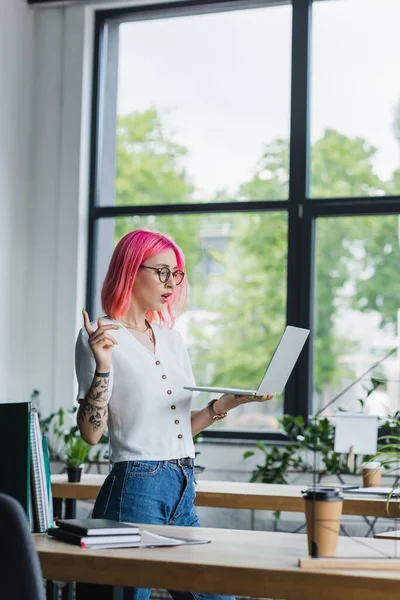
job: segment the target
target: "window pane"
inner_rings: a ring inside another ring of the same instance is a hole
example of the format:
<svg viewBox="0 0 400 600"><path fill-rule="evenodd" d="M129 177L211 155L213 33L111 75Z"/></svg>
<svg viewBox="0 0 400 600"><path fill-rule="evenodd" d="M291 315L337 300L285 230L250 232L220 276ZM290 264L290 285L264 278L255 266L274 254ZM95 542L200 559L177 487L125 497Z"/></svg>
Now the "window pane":
<svg viewBox="0 0 400 600"><path fill-rule="evenodd" d="M332 0L328 2L315 2L313 6L312 83L311 122L312 156L311 167L311 196L322 198L395 195L400 193L399 145L400 141L400 84L397 76L400 59L400 39L398 25L400 21L400 2L396 0Z"/></svg>
<svg viewBox="0 0 400 600"><path fill-rule="evenodd" d="M120 25L118 97L116 205L136 205L243 200L287 199L288 152L290 92L291 6L283 6L212 14L129 22Z"/></svg>
<svg viewBox="0 0 400 600"><path fill-rule="evenodd" d="M399 237L399 215L387 216L347 217L318 219L316 237L316 301L314 353L314 413L325 405L338 393L358 378L399 344L400 262ZM399 365L400 355L396 352L373 369L324 413L331 414L339 407L349 410L363 410L368 413L383 415L392 414L400 409ZM368 390L374 389L373 378L382 382L367 398Z"/></svg>
<svg viewBox="0 0 400 600"><path fill-rule="evenodd" d="M177 215L154 217L119 217L114 220L105 218L99 222L97 254L96 314L101 314L98 302L100 288L114 245L127 232L140 227L162 231L172 236L185 253L187 274L189 285L189 302L186 312L177 320L177 327L182 333L188 346L197 383L202 384L257 389L273 351L285 326L286 298L287 223L285 213L202 215ZM263 404L256 403L242 407L230 412L227 419L219 421L214 427L236 430L264 431L278 428L277 417L283 413L283 396ZM196 400L195 408L203 408L212 397L202 393Z"/></svg>

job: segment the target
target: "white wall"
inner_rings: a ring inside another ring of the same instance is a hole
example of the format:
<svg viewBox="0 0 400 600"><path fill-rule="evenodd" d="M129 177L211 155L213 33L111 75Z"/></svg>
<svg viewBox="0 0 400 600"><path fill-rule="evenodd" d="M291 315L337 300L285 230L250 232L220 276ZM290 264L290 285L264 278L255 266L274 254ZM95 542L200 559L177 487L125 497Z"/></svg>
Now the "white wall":
<svg viewBox="0 0 400 600"><path fill-rule="evenodd" d="M40 390L41 409L46 413L61 406L71 408L75 392L74 359L74 343L81 320L85 286L88 200L90 101L91 84L92 24L90 14L82 7L42 9L36 12L35 34L34 81L32 100L33 117L32 134L32 180L29 210L29 248L27 284L31 292L31 309L33 317L28 324L30 342L27 347L26 385L29 390L36 388Z"/></svg>
<svg viewBox="0 0 400 600"><path fill-rule="evenodd" d="M81 323L81 311L85 301L89 160L89 140L94 10L94 4L28 8L26 0L0 0L0 332L0 373L2 381L0 388L0 402L27 400L33 388L39 390L42 411L47 413L61 406L71 407L76 389L73 360L75 338ZM115 2L100 0L101 7L116 6ZM151 0L132 0L131 5L148 4Z"/></svg>
<svg viewBox="0 0 400 600"><path fill-rule="evenodd" d="M29 187L30 164L29 160L30 142L31 88L34 18L34 13L29 9L25 0L0 0L0 333L0 401L25 399L24 375L26 366L24 352L26 341L23 324L28 316L34 318L30 310L28 291L26 285L27 259L27 217L26 212Z"/></svg>
<svg viewBox="0 0 400 600"><path fill-rule="evenodd" d="M30 9L25 0L0 0L0 329L1 333L0 350L0 402L27 400L33 388L40 389L42 410L46 413L60 406L71 407L75 389L73 359L74 343L84 301L86 254L89 125L90 121L91 60L92 38L91 15L82 7Z"/></svg>

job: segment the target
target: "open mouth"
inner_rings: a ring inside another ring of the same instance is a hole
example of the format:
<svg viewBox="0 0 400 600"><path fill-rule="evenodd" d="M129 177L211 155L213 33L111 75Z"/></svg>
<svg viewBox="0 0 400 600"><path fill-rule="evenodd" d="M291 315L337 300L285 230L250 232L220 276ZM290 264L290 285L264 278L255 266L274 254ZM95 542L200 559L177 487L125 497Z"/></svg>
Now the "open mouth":
<svg viewBox="0 0 400 600"><path fill-rule="evenodd" d="M171 295L171 293L164 293L166 294L162 294L161 297L163 302L167 302L169 298Z"/></svg>

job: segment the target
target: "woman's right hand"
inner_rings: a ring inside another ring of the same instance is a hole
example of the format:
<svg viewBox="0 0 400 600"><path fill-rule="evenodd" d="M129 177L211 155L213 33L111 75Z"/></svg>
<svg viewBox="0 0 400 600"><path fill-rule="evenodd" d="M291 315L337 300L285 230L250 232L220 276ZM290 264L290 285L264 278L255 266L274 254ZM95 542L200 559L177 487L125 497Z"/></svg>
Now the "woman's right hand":
<svg viewBox="0 0 400 600"><path fill-rule="evenodd" d="M116 345L118 345L115 339L107 332L110 330L116 330L121 328L121 326L112 324L108 325L104 324L100 317L97 321L98 328L94 330L91 325L88 313L84 310L82 311L85 329L88 334L88 341L96 361L96 370L103 372L107 372L110 370L112 357L112 348Z"/></svg>

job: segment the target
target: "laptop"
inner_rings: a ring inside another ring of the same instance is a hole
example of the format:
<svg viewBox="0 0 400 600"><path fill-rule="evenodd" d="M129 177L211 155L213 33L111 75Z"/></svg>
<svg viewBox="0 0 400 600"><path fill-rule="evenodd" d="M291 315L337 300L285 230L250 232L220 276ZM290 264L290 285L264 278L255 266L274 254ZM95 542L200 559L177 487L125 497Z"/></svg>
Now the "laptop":
<svg viewBox="0 0 400 600"><path fill-rule="evenodd" d="M275 350L264 375L257 389L240 389L223 387L191 386L184 386L184 389L203 392L210 392L219 394L250 395L262 396L274 392L278 395L282 393L292 371L311 330L291 326L287 326Z"/></svg>

